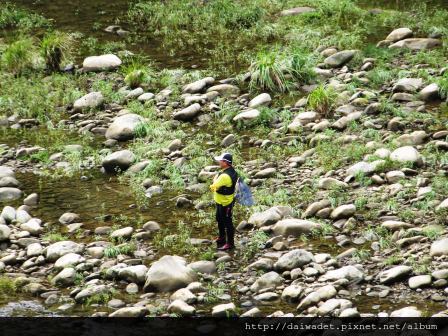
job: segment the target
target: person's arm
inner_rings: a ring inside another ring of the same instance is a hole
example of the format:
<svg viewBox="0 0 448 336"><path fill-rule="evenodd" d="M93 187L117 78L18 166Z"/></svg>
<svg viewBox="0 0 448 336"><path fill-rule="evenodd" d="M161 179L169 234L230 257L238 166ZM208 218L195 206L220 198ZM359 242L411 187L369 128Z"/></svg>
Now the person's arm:
<svg viewBox="0 0 448 336"><path fill-rule="evenodd" d="M221 174L214 182L211 186L210 184L210 190L214 192L216 192L216 190L223 186L229 186L227 185L231 184L231 179L229 175L227 174Z"/></svg>

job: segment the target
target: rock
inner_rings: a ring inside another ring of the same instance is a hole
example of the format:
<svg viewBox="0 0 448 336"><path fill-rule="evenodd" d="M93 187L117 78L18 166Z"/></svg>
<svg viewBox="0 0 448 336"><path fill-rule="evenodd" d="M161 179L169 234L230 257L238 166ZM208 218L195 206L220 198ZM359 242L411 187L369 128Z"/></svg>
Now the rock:
<svg viewBox="0 0 448 336"><path fill-rule="evenodd" d="M240 91L240 89L236 86L229 84L218 84L207 89L207 92L215 91L219 93L222 96L238 95Z"/></svg>
<svg viewBox="0 0 448 336"><path fill-rule="evenodd" d="M22 224L27 222L33 218L24 210L17 210L16 213L16 222Z"/></svg>
<svg viewBox="0 0 448 336"><path fill-rule="evenodd" d="M348 309L344 309L339 315L339 317L348 317L346 318L353 317L360 317L360 314L356 308L346 308Z"/></svg>
<svg viewBox="0 0 448 336"><path fill-rule="evenodd" d="M428 286L431 284L432 280L430 275L418 275L420 276L416 276L409 278L408 282L409 286L411 289L415 289L423 287Z"/></svg>
<svg viewBox="0 0 448 336"><path fill-rule="evenodd" d="M250 290L255 293L259 292L260 290L269 288L274 289L282 284L284 280L278 273L272 271L267 273L266 273L261 276L251 285Z"/></svg>
<svg viewBox="0 0 448 336"><path fill-rule="evenodd" d="M69 253L74 253L79 254L83 252L84 248L84 246L71 241L62 241L54 243L47 247L46 252L46 259L51 262L56 260L62 256Z"/></svg>
<svg viewBox="0 0 448 336"><path fill-rule="evenodd" d="M347 175L351 175L355 176L360 173L366 174L367 175L372 173L375 172L378 165L378 163L372 162L366 162L362 161L353 165L347 169Z"/></svg>
<svg viewBox="0 0 448 336"><path fill-rule="evenodd" d="M134 162L136 157L131 151L127 150L123 150L114 152L105 157L102 162L102 165L107 172L117 172L117 170L124 171L130 167Z"/></svg>
<svg viewBox="0 0 448 336"><path fill-rule="evenodd" d="M332 211L330 217L333 219L347 218L350 217L355 214L356 210L356 206L353 204L345 204L347 205L342 205L338 207Z"/></svg>
<svg viewBox="0 0 448 336"><path fill-rule="evenodd" d="M139 284L143 284L145 281L146 276L148 269L145 265L133 265L135 266L130 266L120 269L118 273L118 277L128 282Z"/></svg>
<svg viewBox="0 0 448 336"><path fill-rule="evenodd" d="M134 230L132 227L127 227L119 229L118 229L114 231L110 234L110 237L113 239L118 239L122 238L126 239L130 238Z"/></svg>
<svg viewBox="0 0 448 336"><path fill-rule="evenodd" d="M438 240L433 242L430 249L430 256L444 256L448 255L448 238L443 238L445 239Z"/></svg>
<svg viewBox="0 0 448 336"><path fill-rule="evenodd" d="M303 292L303 288L301 286L297 285L290 285L284 289L281 296L282 300L287 302L289 303L293 303L298 302Z"/></svg>
<svg viewBox="0 0 448 336"><path fill-rule="evenodd" d="M189 305L185 302L181 300L174 300L168 307L168 312L183 316L189 316L194 315L196 311L194 307Z"/></svg>
<svg viewBox="0 0 448 336"><path fill-rule="evenodd" d="M356 52L355 50L345 50L336 53L326 58L324 61L325 64L330 67L333 68L341 67L343 65L347 63L355 56Z"/></svg>
<svg viewBox="0 0 448 336"><path fill-rule="evenodd" d="M419 93L419 98L424 101L427 102L439 98L439 86L435 83L433 83L423 88Z"/></svg>
<svg viewBox="0 0 448 336"><path fill-rule="evenodd" d="M310 204L302 215L303 218L307 218L313 216L319 211L330 206L331 204L329 200L327 199L326 199Z"/></svg>
<svg viewBox="0 0 448 336"><path fill-rule="evenodd" d="M349 265L339 268L340 269L331 270L326 273L319 278L319 281L336 281L342 279L347 279L347 280L355 282L355 283L363 281L365 276L363 271L362 271L356 267L351 265Z"/></svg>
<svg viewBox="0 0 448 336"><path fill-rule="evenodd" d="M292 236L298 236L302 234L309 234L314 230L321 229L321 225L322 224L306 220L290 218L291 219L284 219L277 222L272 229L275 235L281 235L285 237Z"/></svg>
<svg viewBox="0 0 448 336"><path fill-rule="evenodd" d="M392 90L395 92L407 92L411 93L415 92L419 89L420 89L423 84L423 80L419 78L402 78L394 85Z"/></svg>
<svg viewBox="0 0 448 336"><path fill-rule="evenodd" d="M68 286L73 285L76 279L76 272L74 268L65 268L53 278L52 281L53 284L59 286Z"/></svg>
<svg viewBox="0 0 448 336"><path fill-rule="evenodd" d="M282 16L293 16L302 14L317 11L313 8L309 7L297 7L293 8L281 11L279 15Z"/></svg>
<svg viewBox="0 0 448 336"><path fill-rule="evenodd" d="M413 34L413 32L408 28L399 28L394 30L386 37L386 39L387 41L396 42L412 36Z"/></svg>
<svg viewBox="0 0 448 336"><path fill-rule="evenodd" d="M194 262L189 264L188 267L189 267L193 270L198 273L207 274L212 274L216 273L217 270L215 262L211 261L202 260L200 261Z"/></svg>
<svg viewBox="0 0 448 336"><path fill-rule="evenodd" d="M258 227L261 227L273 224L280 220L284 217L288 216L292 214L292 210L290 208L282 207L272 207L265 211L252 214L248 220L248 223L252 224Z"/></svg>
<svg viewBox="0 0 448 336"><path fill-rule="evenodd" d="M273 177L275 175L276 171L276 169L274 168L266 168L262 170L257 172L255 175L255 178L266 178Z"/></svg>
<svg viewBox="0 0 448 336"><path fill-rule="evenodd" d="M242 316L239 317L261 317L263 315L259 308L255 307L251 309L240 315Z"/></svg>
<svg viewBox="0 0 448 336"><path fill-rule="evenodd" d="M401 266L396 266L390 269L380 272L378 276L381 284L390 284L401 280L406 277L412 273L412 268L408 266L400 265Z"/></svg>
<svg viewBox="0 0 448 336"><path fill-rule="evenodd" d="M43 231L43 229L40 224L41 224L41 220L36 218L32 218L27 222L21 225L20 228L22 230L27 231L32 235L38 235L42 233Z"/></svg>
<svg viewBox="0 0 448 336"><path fill-rule="evenodd" d="M85 95L74 102L73 107L74 111L81 111L85 109L94 108L98 107L103 104L104 98L101 92L92 92L90 93Z"/></svg>
<svg viewBox="0 0 448 336"><path fill-rule="evenodd" d="M221 145L223 147L227 147L231 145L235 142L235 135L231 134L229 134L222 140Z"/></svg>
<svg viewBox="0 0 448 336"><path fill-rule="evenodd" d="M340 181L334 178L328 177L324 177L326 178L321 178L318 182L318 187L321 189L329 190L337 188L341 188L344 189L348 187L348 184L342 181Z"/></svg>
<svg viewBox="0 0 448 336"><path fill-rule="evenodd" d="M392 101L405 102L411 102L415 100L415 96L414 95L409 93L397 92L398 93L394 93L391 98Z"/></svg>
<svg viewBox="0 0 448 336"><path fill-rule="evenodd" d="M126 307L119 309L109 315L109 317L134 317L132 318L142 317L148 314L148 308L144 307Z"/></svg>
<svg viewBox="0 0 448 336"><path fill-rule="evenodd" d="M398 148L391 153L390 158L391 160L406 163L404 162L409 162L413 163L420 164L422 163L422 159L419 153L414 147L410 146L406 146Z"/></svg>
<svg viewBox="0 0 448 336"><path fill-rule="evenodd" d="M388 229L392 231L397 231L402 229L406 229L414 227L414 225L399 221L391 220L387 220L382 223L381 226Z"/></svg>
<svg viewBox="0 0 448 336"><path fill-rule="evenodd" d="M266 302L275 301L279 298L279 294L272 292L265 292L255 296L254 295L254 299L257 301Z"/></svg>
<svg viewBox="0 0 448 336"><path fill-rule="evenodd" d="M142 117L136 114L129 113L123 115L116 118L108 128L105 135L106 139L114 139L119 141L123 141L132 139L135 137L135 133L137 126L141 124L144 120Z"/></svg>
<svg viewBox="0 0 448 336"><path fill-rule="evenodd" d="M165 255L157 261L153 263L146 275L146 281L144 287L144 291L150 291L165 292L175 290L187 286L188 284L197 280L197 275L193 270L187 267L185 259L177 256L173 256Z"/></svg>
<svg viewBox="0 0 448 336"><path fill-rule="evenodd" d="M137 100L141 102L144 102L149 101L154 99L155 95L153 93L147 92L148 93L144 93L139 96L138 96Z"/></svg>
<svg viewBox="0 0 448 336"><path fill-rule="evenodd" d="M196 297L191 291L186 288L181 288L175 292L170 296L170 300L173 301L180 300L189 304L196 302L197 298Z"/></svg>
<svg viewBox="0 0 448 336"><path fill-rule="evenodd" d="M139 88L141 87L137 88L136 88L130 91L126 94L125 99L129 100L134 99L142 95L144 92L143 88Z"/></svg>
<svg viewBox="0 0 448 336"><path fill-rule="evenodd" d="M7 187L0 187L0 202L9 201L13 201L21 198L22 196L22 192L21 190L17 188Z"/></svg>
<svg viewBox="0 0 448 336"><path fill-rule="evenodd" d="M422 312L416 309L418 308L415 307L406 307L393 311L390 315L390 317L405 317L409 318L416 317L422 317Z"/></svg>
<svg viewBox="0 0 448 336"><path fill-rule="evenodd" d="M181 110L174 113L173 118L174 119L176 120L189 121L193 119L198 115L201 110L201 106L199 103L195 103Z"/></svg>
<svg viewBox="0 0 448 336"><path fill-rule="evenodd" d="M283 271L290 270L301 267L315 260L314 259L313 254L305 250L301 249L295 249L281 256L278 260L274 265L274 268L279 271Z"/></svg>
<svg viewBox="0 0 448 336"><path fill-rule="evenodd" d="M75 299L76 302L81 303L88 299L90 297L97 295L105 294L110 293L110 292L109 288L104 285L89 285L89 286L83 289L76 294Z"/></svg>
<svg viewBox="0 0 448 336"><path fill-rule="evenodd" d="M240 121L238 120L245 121L249 121L258 118L260 114L259 110L255 109L251 109L246 111L245 111L238 114L233 118L233 121Z"/></svg>
<svg viewBox="0 0 448 336"><path fill-rule="evenodd" d="M16 218L16 211L13 207L9 206L5 206L2 211L0 215L5 221L6 223L10 223L14 221Z"/></svg>
<svg viewBox="0 0 448 336"><path fill-rule="evenodd" d="M398 145L401 146L413 146L423 144L428 135L425 131L415 131L409 134L404 134L399 137L395 140Z"/></svg>
<svg viewBox="0 0 448 336"><path fill-rule="evenodd" d="M255 97L249 102L248 107L251 108L255 108L259 106L263 106L268 105L270 104L272 100L271 96L267 93L262 93Z"/></svg>
<svg viewBox="0 0 448 336"><path fill-rule="evenodd" d="M4 241L9 240L10 234L11 236L11 231L9 227L7 225L1 224L0 225L0 241Z"/></svg>
<svg viewBox="0 0 448 336"><path fill-rule="evenodd" d="M15 173L14 172L11 168L4 166L0 166L0 178L7 177L15 177Z"/></svg>
<svg viewBox="0 0 448 336"><path fill-rule="evenodd" d="M229 303L227 304L221 304L213 307L212 310L212 314L211 312L212 317L230 317L235 316L237 315L236 311L236 307L234 303Z"/></svg>
<svg viewBox="0 0 448 336"><path fill-rule="evenodd" d="M192 94L201 92L208 86L213 84L215 80L213 77L207 77L202 79L201 79L189 84L184 87L182 92L185 93L190 93Z"/></svg>
<svg viewBox="0 0 448 336"><path fill-rule="evenodd" d="M428 38L406 38L408 39L401 40L389 46L389 48L407 48L413 50L420 50L431 49L442 45L442 41L438 39Z"/></svg>
<svg viewBox="0 0 448 336"><path fill-rule="evenodd" d="M390 171L386 173L386 179L388 182L389 183L397 183L403 179L405 179L405 174L401 171Z"/></svg>
<svg viewBox="0 0 448 336"><path fill-rule="evenodd" d="M85 258L78 254L74 253L67 253L56 260L54 267L57 269L61 269L66 268L70 266L75 266L85 261Z"/></svg>
<svg viewBox="0 0 448 336"><path fill-rule="evenodd" d="M105 71L115 69L119 67L122 63L120 59L116 55L110 54L107 54L99 56L91 56L84 59L83 64L83 71Z"/></svg>
<svg viewBox="0 0 448 336"><path fill-rule="evenodd" d="M17 188L21 185L20 184L14 177L1 177L0 180L0 187L10 187Z"/></svg>
<svg viewBox="0 0 448 336"><path fill-rule="evenodd" d="M59 219L59 223L65 225L77 222L80 220L80 216L78 214L74 213L64 213Z"/></svg>
<svg viewBox="0 0 448 336"><path fill-rule="evenodd" d="M29 257L33 257L41 255L43 252L43 248L40 243L33 243L27 246L27 248L26 255Z"/></svg>
<svg viewBox="0 0 448 336"><path fill-rule="evenodd" d="M34 193L32 193L24 199L24 205L30 206L34 206L37 205L39 198L38 194Z"/></svg>

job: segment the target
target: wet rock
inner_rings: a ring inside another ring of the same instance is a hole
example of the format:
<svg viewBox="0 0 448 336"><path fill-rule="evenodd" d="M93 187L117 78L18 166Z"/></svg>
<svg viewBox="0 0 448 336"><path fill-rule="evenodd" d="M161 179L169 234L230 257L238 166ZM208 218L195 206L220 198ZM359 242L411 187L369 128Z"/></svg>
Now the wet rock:
<svg viewBox="0 0 448 336"><path fill-rule="evenodd" d="M418 275L420 276L416 276L409 278L408 282L409 286L411 289L415 289L423 287L428 286L431 284L432 280L430 275Z"/></svg>
<svg viewBox="0 0 448 336"><path fill-rule="evenodd" d="M78 214L74 213L64 213L59 219L59 223L65 225L77 222L80 220L80 216Z"/></svg>
<svg viewBox="0 0 448 336"><path fill-rule="evenodd" d="M299 268L307 264L315 260L314 259L313 254L305 250L301 249L295 249L281 256L278 260L274 265L274 269L280 271L293 270L291 269Z"/></svg>
<svg viewBox="0 0 448 336"><path fill-rule="evenodd" d="M251 285L250 290L255 293L259 292L260 290L269 288L273 289L278 286L282 284L284 280L278 273L271 271L261 276Z"/></svg>
<svg viewBox="0 0 448 336"><path fill-rule="evenodd" d="M106 139L114 139L119 141L123 141L132 139L136 136L135 132L137 128L144 120L142 117L136 114L129 113L123 115L116 118L108 128L105 135Z"/></svg>
<svg viewBox="0 0 448 336"><path fill-rule="evenodd" d="M413 32L408 28L399 28L394 30L386 37L386 39L387 41L396 42L412 36L413 34Z"/></svg>
<svg viewBox="0 0 448 336"><path fill-rule="evenodd" d="M34 243L27 246L27 248L26 255L29 257L33 257L38 256L43 254L43 248L40 243Z"/></svg>
<svg viewBox="0 0 448 336"><path fill-rule="evenodd" d="M150 291L165 292L174 290L185 287L190 283L196 281L197 277L196 273L191 268L187 267L185 259L177 256L172 256L166 255L161 258L152 264L146 275L146 280L144 288L145 291Z"/></svg>
<svg viewBox="0 0 448 336"><path fill-rule="evenodd" d="M227 304L221 304L213 307L212 310L212 314L211 312L212 317L230 317L237 316L236 307L234 303L229 303Z"/></svg>
<svg viewBox="0 0 448 336"><path fill-rule="evenodd" d="M409 317L407 318L414 317L422 317L422 312L420 311L415 307L406 307L393 311L390 315L390 317Z"/></svg>
<svg viewBox="0 0 448 336"><path fill-rule="evenodd" d="M430 249L430 255L433 256L444 256L448 255L448 238L443 238L445 239L438 240L433 242Z"/></svg>
<svg viewBox="0 0 448 336"><path fill-rule="evenodd" d="M330 201L327 199L326 199L316 202L313 203L308 206L302 216L303 218L307 218L313 216L319 211L330 206Z"/></svg>
<svg viewBox="0 0 448 336"><path fill-rule="evenodd" d="M13 207L9 206L5 206L2 211L0 215L0 217L2 217L6 223L10 223L14 221L16 218L16 211Z"/></svg>
<svg viewBox="0 0 448 336"><path fill-rule="evenodd" d="M267 93L262 93L255 97L249 102L248 107L251 108L255 108L259 106L265 106L270 104L272 100L271 96Z"/></svg>
<svg viewBox="0 0 448 336"><path fill-rule="evenodd" d="M321 228L321 224L319 223L301 219L289 218L291 219L285 219L281 220L274 225L272 229L275 235L281 235L285 237L292 236L298 236L302 234L308 234L317 229Z"/></svg>
<svg viewBox="0 0 448 336"><path fill-rule="evenodd" d="M35 235L36 236L42 233L43 232L43 228L41 226L41 220L36 218L33 218L28 221L20 226L20 229L26 231L28 231L31 235Z"/></svg>
<svg viewBox="0 0 448 336"><path fill-rule="evenodd" d="M46 259L49 261L55 261L62 256L67 254L70 253L74 253L79 254L83 252L84 248L84 246L80 244L70 241L62 241L54 243L47 247L46 252Z"/></svg>
<svg viewBox="0 0 448 336"><path fill-rule="evenodd" d="M21 198L22 196L22 192L21 190L17 188L7 187L0 187L0 202L9 201L13 201Z"/></svg>
<svg viewBox="0 0 448 336"><path fill-rule="evenodd" d="M181 110L174 113L173 118L174 119L176 120L189 121L193 119L199 114L201 110L201 106L199 103L195 103Z"/></svg>
<svg viewBox="0 0 448 336"><path fill-rule="evenodd" d="M117 172L117 170L124 171L128 169L135 161L135 155L131 151L127 150L121 150L108 155L102 160L102 165L107 172Z"/></svg>
<svg viewBox="0 0 448 336"><path fill-rule="evenodd" d="M399 281L408 276L412 273L412 268L408 266L400 265L401 266L396 266L390 269L380 272L378 276L379 280L381 284L390 284Z"/></svg>
<svg viewBox="0 0 448 336"><path fill-rule="evenodd" d="M168 307L168 312L176 314L183 316L191 316L195 314L196 310L194 307L181 300L174 300Z"/></svg>
<svg viewBox="0 0 448 336"><path fill-rule="evenodd" d="M52 280L52 283L57 286L69 286L73 284L74 284L76 277L76 272L74 268L64 268L61 272L56 275Z"/></svg>
<svg viewBox="0 0 448 336"><path fill-rule="evenodd" d="M112 70L118 68L122 63L120 59L116 55L110 54L107 54L99 56L91 56L84 59L83 64L83 71L103 71Z"/></svg>
<svg viewBox="0 0 448 336"><path fill-rule="evenodd" d="M428 38L406 38L408 39L401 40L389 46L389 48L407 48L411 50L420 50L431 49L442 45L442 41L438 39Z"/></svg>
<svg viewBox="0 0 448 336"><path fill-rule="evenodd" d="M290 303L294 303L299 301L303 293L303 289L301 286L297 285L290 285L284 289L281 296L282 300L287 302Z"/></svg>
<svg viewBox="0 0 448 336"><path fill-rule="evenodd" d="M124 307L110 314L109 317L132 317L136 318L138 317L142 317L148 314L149 310L145 307Z"/></svg>
<svg viewBox="0 0 448 336"><path fill-rule="evenodd" d="M103 104L104 98L101 92L92 92L90 93L85 95L74 102L73 107L74 111L81 111L85 109L94 108L98 107Z"/></svg>
<svg viewBox="0 0 448 336"><path fill-rule="evenodd" d="M110 293L110 289L107 286L103 285L88 285L88 286L77 293L75 297L75 301L81 303L88 299L90 297L97 295Z"/></svg>
<svg viewBox="0 0 448 336"><path fill-rule="evenodd" d="M341 67L343 65L347 63L355 56L356 52L355 50L345 50L336 53L326 58L324 61L325 64L330 67L333 68Z"/></svg>

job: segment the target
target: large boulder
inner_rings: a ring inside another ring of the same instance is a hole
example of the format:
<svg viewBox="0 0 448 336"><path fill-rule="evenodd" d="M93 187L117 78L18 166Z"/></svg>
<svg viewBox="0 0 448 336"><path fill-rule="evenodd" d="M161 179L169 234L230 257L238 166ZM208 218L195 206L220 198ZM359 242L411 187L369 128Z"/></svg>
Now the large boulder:
<svg viewBox="0 0 448 336"><path fill-rule="evenodd" d="M152 264L146 275L146 281L144 287L144 291L151 291L164 292L173 291L185 287L192 282L197 281L197 275L191 268L187 267L185 259L178 256L165 255L157 261Z"/></svg>
<svg viewBox="0 0 448 336"><path fill-rule="evenodd" d="M116 55L110 54L104 54L106 55L95 56L91 56L84 59L83 64L83 71L105 71L115 69L119 67L122 63L120 59Z"/></svg>
<svg viewBox="0 0 448 336"><path fill-rule="evenodd" d="M99 106L103 104L104 98L101 92L91 92L76 100L73 105L73 109L76 111L81 111L85 109L94 108L98 107Z"/></svg>
<svg viewBox="0 0 448 336"><path fill-rule="evenodd" d="M328 67L335 68L340 67L347 63L355 56L356 52L356 50L345 50L336 53L328 57L324 60L324 62Z"/></svg>
<svg viewBox="0 0 448 336"><path fill-rule="evenodd" d="M411 274L412 273L412 269L410 266L400 265L387 270L380 272L378 276L379 280L381 284L390 284L394 282L399 281L405 278Z"/></svg>
<svg viewBox="0 0 448 336"><path fill-rule="evenodd" d="M292 215L292 211L289 207L279 206L275 206L264 211L252 214L248 220L248 223L252 224L258 227L266 226L269 225L274 224L283 218Z"/></svg>
<svg viewBox="0 0 448 336"><path fill-rule="evenodd" d="M291 218L289 219L284 219L279 221L274 225L272 229L275 235L281 235L285 237L292 236L298 236L302 234L309 234L314 230L321 229L321 224L315 222L299 219Z"/></svg>
<svg viewBox="0 0 448 336"><path fill-rule="evenodd" d="M128 140L135 137L135 131L138 125L140 125L144 120L142 117L136 114L129 113L118 117L111 123L106 132L105 137L108 139L114 139L120 141Z"/></svg>
<svg viewBox="0 0 448 336"><path fill-rule="evenodd" d="M74 253L79 254L83 252L84 248L84 246L80 244L76 243L72 241L62 241L54 243L47 247L46 252L46 259L51 262L55 261L64 255L68 254L69 253Z"/></svg>
<svg viewBox="0 0 448 336"><path fill-rule="evenodd" d="M102 165L107 172L117 172L117 170L124 171L128 169L135 161L135 155L131 151L127 150L123 150L114 152L105 157L102 162Z"/></svg>
<svg viewBox="0 0 448 336"><path fill-rule="evenodd" d="M135 266L130 266L120 269L118 273L119 278L120 278L126 281L135 283L139 284L143 284L145 281L146 276L148 269L145 265L133 265Z"/></svg>
<svg viewBox="0 0 448 336"><path fill-rule="evenodd" d="M74 268L65 268L57 274L52 280L52 283L56 285L57 286L64 286L62 287L73 285L76 279L76 272Z"/></svg>
<svg viewBox="0 0 448 336"><path fill-rule="evenodd" d="M13 201L18 199L21 198L22 194L22 192L21 190L17 188L7 187L0 187L0 202L7 201Z"/></svg>
<svg viewBox="0 0 448 336"><path fill-rule="evenodd" d="M281 256L278 260L274 265L274 268L279 271L285 271L290 270L301 267L314 261L314 257L312 253L302 249L295 249Z"/></svg>
<svg viewBox="0 0 448 336"><path fill-rule="evenodd" d="M431 49L442 45L442 41L438 39L428 38L407 38L394 43L394 44L390 45L389 48L407 48L413 50L420 50Z"/></svg>

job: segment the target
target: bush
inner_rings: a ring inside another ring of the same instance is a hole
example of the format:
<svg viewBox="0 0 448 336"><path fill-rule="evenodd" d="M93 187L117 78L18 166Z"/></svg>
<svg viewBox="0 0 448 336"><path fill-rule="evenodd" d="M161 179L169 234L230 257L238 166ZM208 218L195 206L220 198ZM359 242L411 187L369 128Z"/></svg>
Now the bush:
<svg viewBox="0 0 448 336"><path fill-rule="evenodd" d="M34 43L33 39L29 38L22 38L8 45L2 55L2 66L10 72L14 73L16 75L21 75L27 68L32 68L35 55L35 50Z"/></svg>
<svg viewBox="0 0 448 336"><path fill-rule="evenodd" d="M262 52L258 53L256 60L252 62L249 70L251 74L250 85L249 85L251 89L257 89L266 90L274 92L285 92L289 91L291 87L291 83L284 72L285 70L280 59L280 55L274 51L270 51L266 52Z"/></svg>
<svg viewBox="0 0 448 336"><path fill-rule="evenodd" d="M336 104L337 94L333 88L324 86L325 85L320 85L319 87L312 91L308 97L308 106L315 111L327 117L331 115Z"/></svg>
<svg viewBox="0 0 448 336"><path fill-rule="evenodd" d="M74 42L74 37L70 34L59 32L51 32L44 36L41 42L41 54L45 61L47 69L52 72L59 71L62 62L68 59L71 55Z"/></svg>
<svg viewBox="0 0 448 336"><path fill-rule="evenodd" d="M154 72L150 66L146 65L146 66L139 60L133 60L128 64L121 68L125 76L124 82L132 89L136 88L140 86L146 82L150 82L153 76Z"/></svg>

